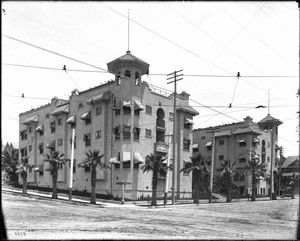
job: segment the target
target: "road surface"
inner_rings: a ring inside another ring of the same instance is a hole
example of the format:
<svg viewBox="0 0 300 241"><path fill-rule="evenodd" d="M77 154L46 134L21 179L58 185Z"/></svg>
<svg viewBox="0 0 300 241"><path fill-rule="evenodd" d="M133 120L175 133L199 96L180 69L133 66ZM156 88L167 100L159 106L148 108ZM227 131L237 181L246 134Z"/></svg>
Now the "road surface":
<svg viewBox="0 0 300 241"><path fill-rule="evenodd" d="M80 239L166 239L258 239L262 240L273 239L296 239L296 232L299 216L299 198L293 199L266 201L225 203L200 204L200 205L191 204L152 208L143 206L123 206L119 205L107 206L74 203L49 199L25 196L18 194L6 192L2 192L2 209L4 216L8 239L24 240L29 239Z"/></svg>

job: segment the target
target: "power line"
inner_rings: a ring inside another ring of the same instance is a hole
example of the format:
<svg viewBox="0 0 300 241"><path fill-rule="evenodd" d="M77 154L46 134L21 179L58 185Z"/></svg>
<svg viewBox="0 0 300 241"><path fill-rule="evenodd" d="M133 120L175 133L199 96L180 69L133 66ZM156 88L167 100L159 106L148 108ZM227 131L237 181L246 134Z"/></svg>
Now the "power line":
<svg viewBox="0 0 300 241"><path fill-rule="evenodd" d="M40 66L28 65L18 64L6 63L2 63L2 65L12 66L16 67L35 68L39 69L52 70L60 71L63 69L59 68ZM286 75L244 75L240 77L247 78L297 78L300 76ZM205 77L224 78L236 78L236 76L234 75L223 75L203 74L183 74L183 76L190 77ZM101 73L106 73L109 71L97 71L91 70L73 69L68 69L69 72L82 72ZM161 73L150 73L147 75L158 76L167 76L167 74Z"/></svg>

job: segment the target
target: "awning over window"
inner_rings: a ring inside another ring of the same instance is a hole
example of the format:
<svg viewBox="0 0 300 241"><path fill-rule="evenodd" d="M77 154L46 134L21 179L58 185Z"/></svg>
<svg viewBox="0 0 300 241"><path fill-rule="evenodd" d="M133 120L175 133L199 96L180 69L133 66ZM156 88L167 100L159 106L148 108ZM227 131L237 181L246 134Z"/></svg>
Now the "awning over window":
<svg viewBox="0 0 300 241"><path fill-rule="evenodd" d="M200 144L196 143L192 145L193 150L194 149L198 149L199 147L199 145Z"/></svg>
<svg viewBox="0 0 300 241"><path fill-rule="evenodd" d="M192 119L185 117L185 124L188 124L193 125L194 123L192 120Z"/></svg>
<svg viewBox="0 0 300 241"><path fill-rule="evenodd" d="M246 159L246 158L245 154L240 154L238 158L239 159Z"/></svg>
<svg viewBox="0 0 300 241"><path fill-rule="evenodd" d="M187 163L192 163L192 160L190 159L184 159L183 161Z"/></svg>
<svg viewBox="0 0 300 241"><path fill-rule="evenodd" d="M26 124L37 123L38 121L38 115L34 115L34 116L29 117L22 122L22 124Z"/></svg>
<svg viewBox="0 0 300 241"><path fill-rule="evenodd" d="M91 117L91 111L89 111L85 113L79 118L83 120L84 120L92 118Z"/></svg>
<svg viewBox="0 0 300 241"><path fill-rule="evenodd" d="M133 158L134 163L145 164L145 161L140 154L141 153L136 153L135 151Z"/></svg>
<svg viewBox="0 0 300 241"><path fill-rule="evenodd" d="M104 92L106 93L102 93L94 96L89 99L86 103L88 104L92 104L105 100L109 100L110 96L110 92Z"/></svg>
<svg viewBox="0 0 300 241"><path fill-rule="evenodd" d="M212 142L207 142L206 147L211 147L212 146Z"/></svg>
<svg viewBox="0 0 300 241"><path fill-rule="evenodd" d="M53 142L49 142L46 146L46 148L55 148L55 141L51 141Z"/></svg>
<svg viewBox="0 0 300 241"><path fill-rule="evenodd" d="M114 164L120 164L120 160L119 162L118 157L113 157L109 159L109 163Z"/></svg>
<svg viewBox="0 0 300 241"><path fill-rule="evenodd" d="M75 115L70 117L69 117L66 122L68 124L72 124L76 123L76 120Z"/></svg>
<svg viewBox="0 0 300 241"><path fill-rule="evenodd" d="M123 162L130 162L131 160L131 152L123 152Z"/></svg>
<svg viewBox="0 0 300 241"><path fill-rule="evenodd" d="M69 105L65 105L58 107L53 111L49 114L51 115L55 115L54 116L65 113L69 113Z"/></svg>
<svg viewBox="0 0 300 241"><path fill-rule="evenodd" d="M131 101L129 100L130 101L125 102L127 101L123 101L123 107L129 107L130 109L131 105Z"/></svg>
<svg viewBox="0 0 300 241"><path fill-rule="evenodd" d="M258 140L260 139L255 138L254 139L253 137L252 142L257 143L261 142Z"/></svg>
<svg viewBox="0 0 300 241"><path fill-rule="evenodd" d="M243 139L241 139L236 142L241 143L247 142Z"/></svg>
<svg viewBox="0 0 300 241"><path fill-rule="evenodd" d="M214 135L215 137L226 136L230 136L231 134L231 130L224 130L226 131L215 132Z"/></svg>
<svg viewBox="0 0 300 241"><path fill-rule="evenodd" d="M134 109L137 110L138 109L143 110L144 108L144 107L139 100L134 100Z"/></svg>
<svg viewBox="0 0 300 241"><path fill-rule="evenodd" d="M44 130L43 125L40 125L34 130L37 132L43 132L43 128Z"/></svg>

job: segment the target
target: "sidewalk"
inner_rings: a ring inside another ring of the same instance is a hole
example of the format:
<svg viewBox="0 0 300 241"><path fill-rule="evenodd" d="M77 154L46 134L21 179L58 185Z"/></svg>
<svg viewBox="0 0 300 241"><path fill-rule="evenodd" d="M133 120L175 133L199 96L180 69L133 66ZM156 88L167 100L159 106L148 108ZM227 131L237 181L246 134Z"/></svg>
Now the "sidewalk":
<svg viewBox="0 0 300 241"><path fill-rule="evenodd" d="M150 205L151 201L126 201L123 205L121 201L101 199L97 198L96 205L99 205L101 207L144 207L152 208L165 207L163 200L157 200L157 206L154 207ZM58 193L58 199L52 199L52 192L48 192L28 189L27 192L27 196L32 196L40 198L44 198L49 199L55 201L60 201L69 202L69 195L62 193ZM78 196L73 195L71 202L92 205L94 204L90 204L90 197ZM194 205L198 205L194 204L192 199L185 199L183 200L176 200L175 206ZM22 188L4 187L2 185L2 192L10 192L18 194L22 193ZM240 202L250 202L250 199L245 198L243 199L233 199L231 203ZM268 201L271 199L268 197L257 197L256 200L259 201ZM224 200L218 199L213 199L213 203L226 203ZM209 204L208 200L200 199L199 204ZM290 197L286 197L282 198L277 196L277 200L283 200L290 199ZM172 200L168 200L167 206L172 206Z"/></svg>

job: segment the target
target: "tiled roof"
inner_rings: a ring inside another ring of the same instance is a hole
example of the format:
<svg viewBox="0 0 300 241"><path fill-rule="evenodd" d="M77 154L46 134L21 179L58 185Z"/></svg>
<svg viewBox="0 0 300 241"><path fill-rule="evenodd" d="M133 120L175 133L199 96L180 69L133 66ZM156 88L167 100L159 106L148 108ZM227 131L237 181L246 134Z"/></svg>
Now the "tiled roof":
<svg viewBox="0 0 300 241"><path fill-rule="evenodd" d="M190 106L180 106L175 109L178 111L182 111L190 113L193 115L198 115L199 113L199 112L195 110L195 109Z"/></svg>
<svg viewBox="0 0 300 241"><path fill-rule="evenodd" d="M294 162L297 160L299 160L299 156L288 156L284 163L282 164L281 168L284 168L289 166Z"/></svg>
<svg viewBox="0 0 300 241"><path fill-rule="evenodd" d="M282 124L282 122L280 120L273 117L268 114L267 116L257 123L260 124L275 123Z"/></svg>
<svg viewBox="0 0 300 241"><path fill-rule="evenodd" d="M115 61L119 60L132 61L137 61L141 62L145 64L149 64L147 63L146 62L131 54L130 51L127 51L126 54L112 61L112 62Z"/></svg>
<svg viewBox="0 0 300 241"><path fill-rule="evenodd" d="M251 126L244 128L240 128L233 133L234 135L237 134L252 133L254 133L260 135L261 133L261 132L257 127L253 126Z"/></svg>

